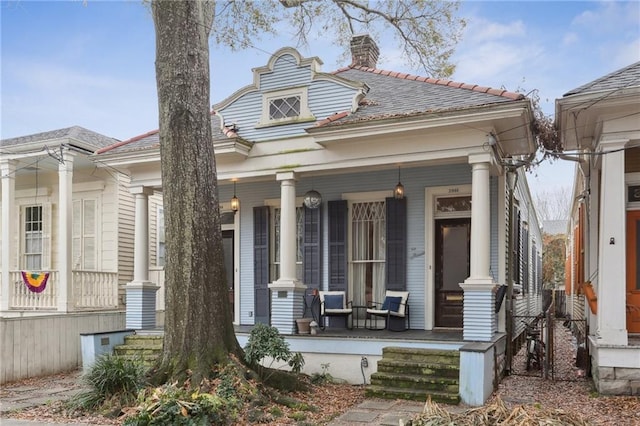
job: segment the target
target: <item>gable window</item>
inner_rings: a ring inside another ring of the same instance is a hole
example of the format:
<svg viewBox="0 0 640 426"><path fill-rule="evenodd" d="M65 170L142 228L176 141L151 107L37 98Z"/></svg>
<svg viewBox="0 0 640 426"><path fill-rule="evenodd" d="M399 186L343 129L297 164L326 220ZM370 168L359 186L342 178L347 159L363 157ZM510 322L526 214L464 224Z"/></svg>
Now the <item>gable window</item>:
<svg viewBox="0 0 640 426"><path fill-rule="evenodd" d="M292 122L309 121L315 120L309 109L308 104L307 87L299 87L290 89L276 91L263 94L262 116L257 126L266 126L290 123Z"/></svg>
<svg viewBox="0 0 640 426"><path fill-rule="evenodd" d="M300 96L293 96L289 97L274 99L269 100L269 120L277 120L285 118L292 118L300 116Z"/></svg>
<svg viewBox="0 0 640 426"><path fill-rule="evenodd" d="M81 199L73 201L72 253L74 261L74 268L82 270L97 270L97 203L96 199Z"/></svg>

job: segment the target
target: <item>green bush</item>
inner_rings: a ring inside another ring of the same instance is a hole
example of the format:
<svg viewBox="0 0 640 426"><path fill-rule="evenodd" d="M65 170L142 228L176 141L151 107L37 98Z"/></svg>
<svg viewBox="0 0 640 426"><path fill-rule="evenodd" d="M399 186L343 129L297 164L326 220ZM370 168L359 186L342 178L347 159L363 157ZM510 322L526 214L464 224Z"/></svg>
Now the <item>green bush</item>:
<svg viewBox="0 0 640 426"><path fill-rule="evenodd" d="M256 324L250 334L247 344L244 348L245 356L245 360L250 364L255 364L259 363L266 357L271 357L272 361L270 365L275 361L282 361L288 363L294 373L299 373L304 365L304 356L300 353L292 353L289 348L288 344L282 335L280 335L277 328L263 324Z"/></svg>
<svg viewBox="0 0 640 426"><path fill-rule="evenodd" d="M71 399L70 404L73 408L84 409L95 409L108 403L123 406L135 402L138 393L146 384L145 378L146 368L141 359L128 359L108 354L98 358L87 374L82 377L83 382L89 389Z"/></svg>

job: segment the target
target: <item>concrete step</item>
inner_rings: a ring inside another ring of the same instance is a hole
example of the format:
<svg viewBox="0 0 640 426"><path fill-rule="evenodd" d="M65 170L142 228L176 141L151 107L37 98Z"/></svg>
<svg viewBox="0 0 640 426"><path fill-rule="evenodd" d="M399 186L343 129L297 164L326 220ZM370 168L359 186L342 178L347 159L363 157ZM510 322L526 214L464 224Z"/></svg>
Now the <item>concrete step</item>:
<svg viewBox="0 0 640 426"><path fill-rule="evenodd" d="M431 349L408 348L396 347L385 347L383 350L383 359L389 359L422 362L443 365L448 365L459 366L459 360L460 358L459 351L454 351Z"/></svg>
<svg viewBox="0 0 640 426"><path fill-rule="evenodd" d="M422 362L410 360L394 359L386 359L384 358L377 363L377 371L380 372L419 375L429 375L433 376L458 379L459 377L459 365L439 364L428 362Z"/></svg>
<svg viewBox="0 0 640 426"><path fill-rule="evenodd" d="M446 378L431 376L421 376L406 374L401 374L377 372L371 375L371 385L386 386L396 388L431 391L435 391L457 395L459 392L459 384L458 379Z"/></svg>
<svg viewBox="0 0 640 426"><path fill-rule="evenodd" d="M459 395L440 392L402 388L398 388L389 386L372 385L368 385L364 392L367 397L374 397L388 399L399 399L419 401L426 401L429 396L433 402L455 405L459 404L460 400Z"/></svg>

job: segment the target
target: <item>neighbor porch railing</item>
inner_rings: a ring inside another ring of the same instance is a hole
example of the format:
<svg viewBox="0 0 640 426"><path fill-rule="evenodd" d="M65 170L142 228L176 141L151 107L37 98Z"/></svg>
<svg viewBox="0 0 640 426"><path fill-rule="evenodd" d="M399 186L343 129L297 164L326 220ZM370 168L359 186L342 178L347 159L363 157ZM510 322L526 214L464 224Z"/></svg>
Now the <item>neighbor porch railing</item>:
<svg viewBox="0 0 640 426"><path fill-rule="evenodd" d="M72 286L70 290L69 305L70 309L75 310L98 309L110 309L118 307L118 274L114 272L72 271ZM40 293L33 293L24 285L20 271L13 271L9 273L12 290L10 309L15 310L58 310L58 292L61 285L58 271L51 271L45 290Z"/></svg>

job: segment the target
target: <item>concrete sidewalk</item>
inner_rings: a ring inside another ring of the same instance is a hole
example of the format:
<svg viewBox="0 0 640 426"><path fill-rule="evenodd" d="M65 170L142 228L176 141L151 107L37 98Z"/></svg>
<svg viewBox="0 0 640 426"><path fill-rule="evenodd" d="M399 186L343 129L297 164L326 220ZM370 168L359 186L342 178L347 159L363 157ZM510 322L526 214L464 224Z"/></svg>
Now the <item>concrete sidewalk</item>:
<svg viewBox="0 0 640 426"><path fill-rule="evenodd" d="M14 410L18 410L68 399L82 391L80 384L80 370L63 376L58 379L49 382L50 386L39 386L26 384L11 386L3 386L0 390L0 426L24 426L28 425L53 426L61 424L34 420L24 420L7 418L6 413ZM419 402L373 399L367 399L327 424L331 426L397 426L400 419L408 420L414 415L422 411L424 403ZM101 426L97 424L77 423L64 423L68 426Z"/></svg>

